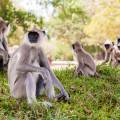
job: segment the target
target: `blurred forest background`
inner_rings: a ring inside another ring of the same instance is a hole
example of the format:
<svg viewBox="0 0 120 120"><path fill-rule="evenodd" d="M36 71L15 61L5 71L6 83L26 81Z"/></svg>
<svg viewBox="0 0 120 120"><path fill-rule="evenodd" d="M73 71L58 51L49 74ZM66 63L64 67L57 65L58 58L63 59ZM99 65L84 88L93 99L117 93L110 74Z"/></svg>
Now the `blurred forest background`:
<svg viewBox="0 0 120 120"><path fill-rule="evenodd" d="M39 28L45 29L47 32L49 41L47 43L45 47L46 47L46 52L50 55L48 56L52 56L52 59L63 60L71 60L73 59L72 54L72 50L71 45L74 41L78 40L82 42L82 43L86 48L89 51L94 54L101 49L102 45L106 39L110 39L111 41L115 41L120 35L120 0L0 0L0 15L3 19L8 21L9 22L11 26L11 30L10 32L8 41L10 46L18 44L18 46L23 38L24 34L31 26L35 25Z"/></svg>

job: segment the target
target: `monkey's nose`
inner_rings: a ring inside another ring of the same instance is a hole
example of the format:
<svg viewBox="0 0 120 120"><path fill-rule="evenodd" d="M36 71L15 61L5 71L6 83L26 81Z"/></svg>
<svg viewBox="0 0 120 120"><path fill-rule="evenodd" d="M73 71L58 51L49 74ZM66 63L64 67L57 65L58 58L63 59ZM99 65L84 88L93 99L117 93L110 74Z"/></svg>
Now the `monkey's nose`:
<svg viewBox="0 0 120 120"><path fill-rule="evenodd" d="M75 45L73 44L72 43L72 48L75 49Z"/></svg>
<svg viewBox="0 0 120 120"><path fill-rule="evenodd" d="M30 31L29 33L28 31L28 38L31 43L36 43L38 39L39 35L38 32L34 31Z"/></svg>

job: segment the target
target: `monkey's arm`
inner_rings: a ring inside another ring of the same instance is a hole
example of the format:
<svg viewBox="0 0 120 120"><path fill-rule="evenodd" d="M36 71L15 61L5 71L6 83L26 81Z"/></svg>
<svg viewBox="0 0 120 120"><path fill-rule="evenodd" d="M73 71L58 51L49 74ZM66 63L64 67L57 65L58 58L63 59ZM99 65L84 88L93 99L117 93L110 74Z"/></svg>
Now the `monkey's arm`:
<svg viewBox="0 0 120 120"><path fill-rule="evenodd" d="M42 78L48 80L47 69L42 67L38 67L30 64L28 63L27 62L27 58L25 56L21 56L23 57L19 58L19 60L17 64L16 69L18 72L23 73L35 72L41 75ZM26 63L24 61L25 59Z"/></svg>
<svg viewBox="0 0 120 120"><path fill-rule="evenodd" d="M111 63L113 67L116 67L118 64L118 62L115 56L116 54L116 50L114 49L111 54L111 58L112 62Z"/></svg>
<svg viewBox="0 0 120 120"><path fill-rule="evenodd" d="M61 94L65 96L66 98L64 99L69 100L69 96L67 92L65 90L63 86L59 80L57 78L54 73L51 69L47 58L41 50L41 53L39 54L40 56L39 55L40 59L40 66L44 67L48 69L52 79L53 83L61 92Z"/></svg>
<svg viewBox="0 0 120 120"><path fill-rule="evenodd" d="M4 38L2 43L5 50L8 52L8 50L7 41L4 39L6 38Z"/></svg>
<svg viewBox="0 0 120 120"><path fill-rule="evenodd" d="M109 61L110 57L110 53L107 53L106 51L105 58L105 59L102 63L102 65L107 63Z"/></svg>
<svg viewBox="0 0 120 120"><path fill-rule="evenodd" d="M17 52L19 53L17 54L21 53L23 53L18 56L19 57L17 62L16 69L18 72L26 73L27 72L38 72L40 74L41 73L42 74L43 73L44 74L45 69L44 68L35 66L30 64L29 61L30 58L29 51L30 53L29 49L25 49L23 46L23 48L18 50Z"/></svg>
<svg viewBox="0 0 120 120"><path fill-rule="evenodd" d="M82 75L84 75L84 71L83 71L85 64L83 59L81 59L83 58L79 59L79 64L77 68L76 69L76 74L79 75L77 74L82 73Z"/></svg>
<svg viewBox="0 0 120 120"><path fill-rule="evenodd" d="M112 61L112 55L111 54L108 61L108 65L110 65ZM112 54L112 53L111 53Z"/></svg>
<svg viewBox="0 0 120 120"><path fill-rule="evenodd" d="M0 56L4 57L3 58L3 63L4 65L8 63L8 53L4 50L0 48Z"/></svg>

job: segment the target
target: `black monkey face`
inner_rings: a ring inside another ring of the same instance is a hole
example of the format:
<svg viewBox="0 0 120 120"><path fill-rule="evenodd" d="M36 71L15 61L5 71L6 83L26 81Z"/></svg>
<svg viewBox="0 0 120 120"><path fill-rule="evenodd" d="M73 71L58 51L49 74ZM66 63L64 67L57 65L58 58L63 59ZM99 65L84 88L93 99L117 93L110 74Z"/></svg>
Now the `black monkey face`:
<svg viewBox="0 0 120 120"><path fill-rule="evenodd" d="M120 43L118 43L117 46L120 51Z"/></svg>
<svg viewBox="0 0 120 120"><path fill-rule="evenodd" d="M81 45L78 41L76 42L73 44L72 43L72 47L75 53L76 52L77 52L82 50L82 46Z"/></svg>
<svg viewBox="0 0 120 120"><path fill-rule="evenodd" d="M120 38L117 39L117 44L119 44L120 42Z"/></svg>
<svg viewBox="0 0 120 120"><path fill-rule="evenodd" d="M119 51L120 50L120 46L118 46Z"/></svg>
<svg viewBox="0 0 120 120"><path fill-rule="evenodd" d="M38 32L34 31L29 31L28 34L28 38L31 43L37 43L38 42L39 34Z"/></svg>
<svg viewBox="0 0 120 120"><path fill-rule="evenodd" d="M35 43L33 44L38 43L39 43L43 40L46 35L46 32L44 30L40 30L36 28L35 28L31 30L30 30L27 35L29 37L27 37L29 42L31 43Z"/></svg>
<svg viewBox="0 0 120 120"><path fill-rule="evenodd" d="M106 49L109 49L110 48L110 44L106 44L104 45Z"/></svg>

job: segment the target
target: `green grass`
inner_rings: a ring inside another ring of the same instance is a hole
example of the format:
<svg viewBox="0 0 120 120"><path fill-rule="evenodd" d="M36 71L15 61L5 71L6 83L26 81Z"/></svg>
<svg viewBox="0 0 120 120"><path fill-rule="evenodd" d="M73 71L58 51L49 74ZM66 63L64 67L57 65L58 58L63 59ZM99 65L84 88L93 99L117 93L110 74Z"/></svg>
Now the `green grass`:
<svg viewBox="0 0 120 120"><path fill-rule="evenodd" d="M60 79L66 90L67 90L71 97L70 102L66 103L64 102L60 102L50 101L52 102L54 107L51 109L47 109L40 104L36 106L31 107L27 105L26 100L17 100L17 102L14 98L10 97L10 94L6 74L3 72L0 73L0 119L3 120L120 120L120 69L114 69L110 67L106 66L102 66L97 68L100 75L100 77L99 78L93 77L78 77L74 76L73 71L74 70L69 70L55 71L55 73L59 79ZM38 98L38 102L46 100L48 100L46 96L42 96Z"/></svg>

